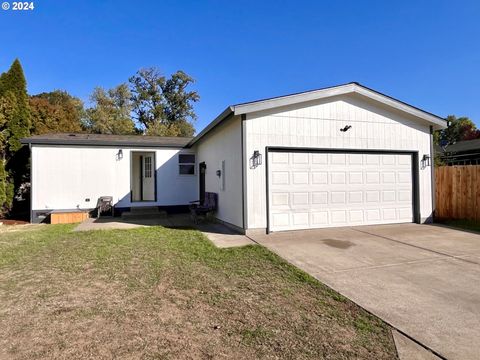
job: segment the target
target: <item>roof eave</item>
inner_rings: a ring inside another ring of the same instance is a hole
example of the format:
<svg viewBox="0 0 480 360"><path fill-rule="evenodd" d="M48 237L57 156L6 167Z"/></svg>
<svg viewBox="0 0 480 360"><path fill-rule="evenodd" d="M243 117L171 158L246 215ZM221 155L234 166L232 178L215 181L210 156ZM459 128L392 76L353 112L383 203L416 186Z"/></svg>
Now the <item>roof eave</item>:
<svg viewBox="0 0 480 360"><path fill-rule="evenodd" d="M125 146L143 148L153 147L155 148L159 147L164 148L183 148L187 145L167 144L143 143L131 142L113 141L91 140L83 140L79 139L75 140L49 139L43 139L25 138L20 140L21 143L25 145L51 145L74 146L116 146Z"/></svg>
<svg viewBox="0 0 480 360"><path fill-rule="evenodd" d="M186 147L190 147L192 146L197 142L205 135L220 123L226 118L232 114L234 114L234 108L233 106L229 106L219 115L196 136L188 143L187 143Z"/></svg>
<svg viewBox="0 0 480 360"><path fill-rule="evenodd" d="M349 83L344 85L291 95L254 102L236 105L233 107L235 115L245 114L289 105L342 95L354 93L364 96L373 100L384 104L413 116L429 123L436 129L442 129L447 127L447 121L440 117L417 108L413 106L395 99L391 97L364 86L357 83Z"/></svg>

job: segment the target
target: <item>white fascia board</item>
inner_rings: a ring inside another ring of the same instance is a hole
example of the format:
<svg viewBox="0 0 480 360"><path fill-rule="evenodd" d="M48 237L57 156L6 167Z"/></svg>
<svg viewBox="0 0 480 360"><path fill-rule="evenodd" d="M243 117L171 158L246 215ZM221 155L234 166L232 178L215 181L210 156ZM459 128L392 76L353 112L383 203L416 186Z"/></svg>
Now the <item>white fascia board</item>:
<svg viewBox="0 0 480 360"><path fill-rule="evenodd" d="M248 103L236 105L234 107L234 114L237 115L245 114L254 112L301 103L335 96L353 92L355 84L347 84L331 88L317 90L296 94L290 95Z"/></svg>
<svg viewBox="0 0 480 360"><path fill-rule="evenodd" d="M233 111L235 115L239 115L286 106L292 105L304 102L312 101L345 94L356 93L388 106L409 114L417 118L434 125L435 129L447 128L447 124L446 120L421 110L402 102L362 86L355 83L351 83L331 88L317 90L275 98L249 103L241 104L233 106Z"/></svg>
<svg viewBox="0 0 480 360"><path fill-rule="evenodd" d="M394 99L361 86L355 85L354 92L391 107L406 113L435 125L436 129L442 129L447 127L447 121L439 117Z"/></svg>
<svg viewBox="0 0 480 360"><path fill-rule="evenodd" d="M196 136L186 145L186 147L190 147L192 146L205 135L217 125L234 112L234 108L231 106L229 106L209 124Z"/></svg>

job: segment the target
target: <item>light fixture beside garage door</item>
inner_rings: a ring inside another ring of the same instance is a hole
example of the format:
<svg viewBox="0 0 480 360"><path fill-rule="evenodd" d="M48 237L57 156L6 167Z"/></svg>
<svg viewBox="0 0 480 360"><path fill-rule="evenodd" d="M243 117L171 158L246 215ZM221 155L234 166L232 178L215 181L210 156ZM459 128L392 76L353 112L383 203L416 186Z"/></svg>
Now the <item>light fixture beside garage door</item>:
<svg viewBox="0 0 480 360"><path fill-rule="evenodd" d="M254 150L254 152L251 158L250 159L250 167L251 169L255 169L257 167L262 164L262 155L258 150Z"/></svg>

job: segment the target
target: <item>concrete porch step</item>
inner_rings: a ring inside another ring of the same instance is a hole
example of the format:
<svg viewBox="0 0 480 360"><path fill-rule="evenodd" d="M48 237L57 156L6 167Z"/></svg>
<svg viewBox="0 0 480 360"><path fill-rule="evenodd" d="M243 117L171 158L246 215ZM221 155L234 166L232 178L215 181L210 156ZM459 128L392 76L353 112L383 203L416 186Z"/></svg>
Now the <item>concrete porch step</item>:
<svg viewBox="0 0 480 360"><path fill-rule="evenodd" d="M141 219L148 219L163 218L167 217L167 212L163 210L160 210L156 207L133 207L128 211L122 213L121 218L125 220L132 219L138 220Z"/></svg>

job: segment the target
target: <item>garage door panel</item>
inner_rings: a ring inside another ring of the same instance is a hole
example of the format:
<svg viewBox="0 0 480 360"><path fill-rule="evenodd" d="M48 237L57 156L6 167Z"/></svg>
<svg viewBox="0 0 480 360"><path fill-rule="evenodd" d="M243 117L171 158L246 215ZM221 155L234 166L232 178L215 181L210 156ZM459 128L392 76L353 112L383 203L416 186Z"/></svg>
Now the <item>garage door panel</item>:
<svg viewBox="0 0 480 360"><path fill-rule="evenodd" d="M269 204L270 230L275 231L294 229L320 228L320 227L413 222L412 190L411 154L363 154L359 153L349 154L344 153L272 152L269 156Z"/></svg>

